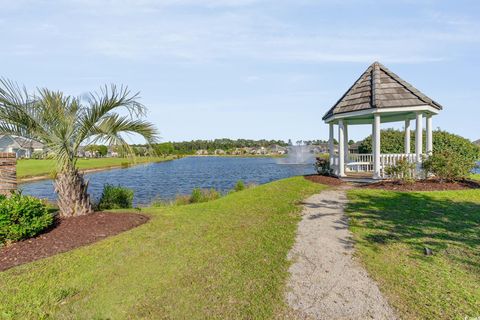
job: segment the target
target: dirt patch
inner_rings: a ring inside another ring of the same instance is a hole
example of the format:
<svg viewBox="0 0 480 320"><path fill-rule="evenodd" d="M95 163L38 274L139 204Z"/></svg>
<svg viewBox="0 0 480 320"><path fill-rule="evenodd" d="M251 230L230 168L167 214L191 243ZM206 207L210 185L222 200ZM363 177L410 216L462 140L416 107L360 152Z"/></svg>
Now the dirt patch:
<svg viewBox="0 0 480 320"><path fill-rule="evenodd" d="M416 181L412 183L402 183L398 181L381 181L369 184L363 185L362 188L380 189L384 190L403 191L436 191L457 190L476 189L480 188L480 183L470 180L466 180L454 182L442 182L438 180L429 179L427 180L422 180Z"/></svg>
<svg viewBox="0 0 480 320"><path fill-rule="evenodd" d="M150 219L145 215L130 213L110 213L99 212L85 216L62 219L57 219L53 227L44 233L37 236L37 237L25 240L0 248L0 272L15 266L47 257L74 249L78 247L90 244L110 236L115 235L133 228L146 222Z"/></svg>
<svg viewBox="0 0 480 320"><path fill-rule="evenodd" d="M318 175L305 175L304 178L315 183L317 183L332 186L338 186L343 184L343 181L335 177L331 177Z"/></svg>

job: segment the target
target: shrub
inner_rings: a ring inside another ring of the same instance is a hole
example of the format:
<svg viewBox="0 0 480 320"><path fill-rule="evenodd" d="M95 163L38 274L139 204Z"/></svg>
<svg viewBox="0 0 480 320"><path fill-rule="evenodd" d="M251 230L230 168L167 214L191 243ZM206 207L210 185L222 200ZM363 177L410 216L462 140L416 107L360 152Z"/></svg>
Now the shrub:
<svg viewBox="0 0 480 320"><path fill-rule="evenodd" d="M381 153L392 153L396 154L400 153L404 153L404 131L397 130L393 129L385 129L381 130L380 141ZM365 154L372 153L372 140L371 135L361 141L358 147L359 153ZM414 131L411 134L412 141L411 146L414 146Z"/></svg>
<svg viewBox="0 0 480 320"><path fill-rule="evenodd" d="M221 193L214 189L207 189L195 188L190 195L178 195L172 200L166 200L159 198L153 200L150 205L152 207L156 207L175 206L186 205L194 203L200 203L215 200L221 197Z"/></svg>
<svg viewBox="0 0 480 320"><path fill-rule="evenodd" d="M436 152L424 160L422 165L426 174L430 174L442 180L451 181L464 179L470 176L472 170L476 165L475 161L458 152L447 150Z"/></svg>
<svg viewBox="0 0 480 320"><path fill-rule="evenodd" d="M103 190L101 197L97 206L99 210L117 209L126 208L132 208L134 194L133 190L120 186L116 186L109 184L105 184Z"/></svg>
<svg viewBox="0 0 480 320"><path fill-rule="evenodd" d="M216 190L212 188L213 189L204 189L197 188L193 189L191 194L190 197L190 203L195 203L206 202L214 200L220 198L220 193Z"/></svg>
<svg viewBox="0 0 480 320"><path fill-rule="evenodd" d="M392 178L400 181L404 183L412 183L414 180L413 171L416 165L415 163L411 163L406 159L401 159L397 161L396 165L390 166L386 168L385 169L385 173Z"/></svg>
<svg viewBox="0 0 480 320"><path fill-rule="evenodd" d="M244 190L246 188L245 184L242 180L238 180L235 185L234 188L234 189L236 192Z"/></svg>
<svg viewBox="0 0 480 320"><path fill-rule="evenodd" d="M4 196L0 196L0 243L13 241L17 241L35 236L50 226L53 222L53 217L49 212L45 204L43 204L41 200L30 196L25 196L20 193L14 193L8 198Z"/></svg>
<svg viewBox="0 0 480 320"><path fill-rule="evenodd" d="M42 151L34 151L31 155L30 159L43 159L46 155L46 153Z"/></svg>
<svg viewBox="0 0 480 320"><path fill-rule="evenodd" d="M331 176L333 175L333 171L330 166L330 162L329 159L326 159L322 157L317 157L314 165L315 169L319 175L326 176Z"/></svg>
<svg viewBox="0 0 480 320"><path fill-rule="evenodd" d="M446 151L451 153L455 153L461 157L463 162L471 162L471 166L469 170L472 170L475 166L475 162L480 159L480 147L476 145L469 140L462 137L458 135L452 134L445 131L438 130L433 132L433 153L442 153Z"/></svg>
<svg viewBox="0 0 480 320"><path fill-rule="evenodd" d="M440 130L436 130L432 132L433 138L433 153L442 152L446 150L457 152L468 158L475 160L480 159L480 147L474 144L467 139L455 134ZM404 131L402 131L391 129L381 130L381 153L404 153ZM370 135L359 144L359 153L372 153L372 141ZM413 149L415 145L415 133L414 129L411 133L411 148ZM423 146L425 149L426 143L426 133L424 130L423 137Z"/></svg>

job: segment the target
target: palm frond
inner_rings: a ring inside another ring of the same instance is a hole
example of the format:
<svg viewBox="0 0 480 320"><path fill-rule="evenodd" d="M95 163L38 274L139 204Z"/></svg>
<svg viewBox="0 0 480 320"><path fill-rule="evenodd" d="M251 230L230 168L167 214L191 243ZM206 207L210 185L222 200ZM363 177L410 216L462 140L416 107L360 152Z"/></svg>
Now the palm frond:
<svg viewBox="0 0 480 320"><path fill-rule="evenodd" d="M79 119L78 137L75 145L77 148L88 139L94 139L98 141L97 135L99 130L110 135L109 141L113 144L123 145L125 142L118 134L115 140L112 136L113 132L131 131L144 137L147 142L156 140L156 131L152 124L149 128L141 126L149 123L134 119L146 115L146 109L144 105L138 102L139 93L132 94L128 87L111 85L110 87L106 86L102 87L99 91L88 95L87 99L89 106L82 108L82 115ZM130 123L130 130L120 130L120 124ZM118 117L118 112L127 112L129 116ZM109 124L115 126L110 130L105 130ZM112 143L114 139L117 143ZM136 123L137 127L132 126ZM127 153L131 153L130 149Z"/></svg>

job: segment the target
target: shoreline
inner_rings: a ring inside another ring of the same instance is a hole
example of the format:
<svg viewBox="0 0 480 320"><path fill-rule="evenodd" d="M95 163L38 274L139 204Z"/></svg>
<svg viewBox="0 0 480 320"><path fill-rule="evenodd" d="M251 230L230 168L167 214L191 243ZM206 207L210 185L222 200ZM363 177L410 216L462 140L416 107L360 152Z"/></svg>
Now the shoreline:
<svg viewBox="0 0 480 320"><path fill-rule="evenodd" d="M129 166L119 165L111 166L95 168L85 169L78 169L80 173L85 174L96 172L112 170L117 169L126 169L131 167L153 163L158 163L176 160L182 158L180 157L178 158L165 159L154 161L148 162L134 163L127 165ZM17 178L17 184L39 181L44 180L53 180L51 174L44 174L40 175L23 177L21 178Z"/></svg>

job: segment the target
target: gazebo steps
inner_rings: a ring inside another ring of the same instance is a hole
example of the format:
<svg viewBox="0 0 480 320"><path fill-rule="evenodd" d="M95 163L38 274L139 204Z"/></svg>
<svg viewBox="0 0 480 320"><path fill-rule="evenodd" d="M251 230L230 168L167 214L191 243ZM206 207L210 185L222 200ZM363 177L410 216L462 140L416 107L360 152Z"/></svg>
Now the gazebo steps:
<svg viewBox="0 0 480 320"><path fill-rule="evenodd" d="M365 184L377 182L379 181L375 179L374 180L372 175L364 174L352 174L348 173L346 177L342 177L340 178L342 181L354 183L360 183Z"/></svg>

